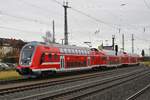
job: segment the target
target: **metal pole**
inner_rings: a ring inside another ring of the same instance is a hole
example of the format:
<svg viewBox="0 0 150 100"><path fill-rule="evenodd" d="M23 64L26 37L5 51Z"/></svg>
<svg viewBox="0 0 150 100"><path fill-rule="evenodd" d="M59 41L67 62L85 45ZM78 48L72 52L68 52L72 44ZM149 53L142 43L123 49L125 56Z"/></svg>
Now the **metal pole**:
<svg viewBox="0 0 150 100"><path fill-rule="evenodd" d="M122 49L124 52L124 34L122 34Z"/></svg>
<svg viewBox="0 0 150 100"><path fill-rule="evenodd" d="M64 39L61 39L62 43L63 46L64 43L64 41L63 43Z"/></svg>
<svg viewBox="0 0 150 100"><path fill-rule="evenodd" d="M149 57L150 55L150 46L149 48Z"/></svg>
<svg viewBox="0 0 150 100"><path fill-rule="evenodd" d="M134 52L134 35L132 33L132 55Z"/></svg>
<svg viewBox="0 0 150 100"><path fill-rule="evenodd" d="M53 19L53 43L55 43L55 23Z"/></svg>
<svg viewBox="0 0 150 100"><path fill-rule="evenodd" d="M64 8L64 33L65 45L68 45L68 30L67 17L67 8L70 8L68 6L68 2L65 2L63 6Z"/></svg>
<svg viewBox="0 0 150 100"><path fill-rule="evenodd" d="M115 39L115 35L112 35L112 45L114 51Z"/></svg>

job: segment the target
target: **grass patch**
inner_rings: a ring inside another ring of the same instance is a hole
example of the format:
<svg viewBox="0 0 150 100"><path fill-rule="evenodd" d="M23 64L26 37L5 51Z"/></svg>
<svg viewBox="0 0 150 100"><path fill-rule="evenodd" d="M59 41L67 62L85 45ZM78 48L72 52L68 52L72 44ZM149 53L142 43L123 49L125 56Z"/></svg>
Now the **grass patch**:
<svg viewBox="0 0 150 100"><path fill-rule="evenodd" d="M14 79L20 79L22 77L14 70L9 70L7 71L0 71L0 80Z"/></svg>
<svg viewBox="0 0 150 100"><path fill-rule="evenodd" d="M150 61L146 61L142 63L145 64L143 65L150 66Z"/></svg>

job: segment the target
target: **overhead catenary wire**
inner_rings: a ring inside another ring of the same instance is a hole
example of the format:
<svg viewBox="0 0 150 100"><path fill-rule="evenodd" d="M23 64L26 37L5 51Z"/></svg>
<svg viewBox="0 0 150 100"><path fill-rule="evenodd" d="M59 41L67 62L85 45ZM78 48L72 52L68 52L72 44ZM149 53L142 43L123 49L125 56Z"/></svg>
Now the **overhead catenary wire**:
<svg viewBox="0 0 150 100"><path fill-rule="evenodd" d="M150 40L146 39L144 39L140 37L134 36L139 40L147 42L145 43L150 42Z"/></svg>
<svg viewBox="0 0 150 100"><path fill-rule="evenodd" d="M54 2L60 5L61 6L63 6L63 4L56 0L51 0Z"/></svg>
<svg viewBox="0 0 150 100"><path fill-rule="evenodd" d="M49 25L49 23L46 23L46 22L35 19L29 18L24 17L10 14L5 11L0 10L0 15L4 15L10 17L23 20L25 21L39 23L40 24Z"/></svg>
<svg viewBox="0 0 150 100"><path fill-rule="evenodd" d="M150 9L150 5L148 4L146 0L143 0L145 4L145 6L149 9Z"/></svg>
<svg viewBox="0 0 150 100"><path fill-rule="evenodd" d="M26 33L39 33L41 32L37 32L28 30L24 30L16 28L3 26L0 26L0 30L1 29L13 30Z"/></svg>
<svg viewBox="0 0 150 100"><path fill-rule="evenodd" d="M120 28L120 25L115 25L117 24L112 25L112 24L99 19L92 16L91 15L84 12L73 7L70 7L71 10L72 8L72 10L81 14L99 23L102 24L102 23L110 27L113 27L114 28L115 26L119 26ZM61 6L63 6L63 4L56 0L51 0L53 1ZM119 28L118 27L118 29L119 29Z"/></svg>
<svg viewBox="0 0 150 100"><path fill-rule="evenodd" d="M70 7L72 10L81 14L88 17L93 20L95 20L97 22L102 24L102 23L110 27L117 28L119 30L121 26L122 25L112 24L114 23L109 23L94 17L89 14L86 13L73 7ZM27 4L32 6L33 7L40 9L41 9L46 12L50 12L49 11L48 9L45 9L41 7L34 4L32 4L23 0L19 0ZM56 0L50 0L56 3L61 6L62 6L64 5L60 2ZM42 24L44 23L39 22ZM144 1L145 1L146 0L144 0Z"/></svg>
<svg viewBox="0 0 150 100"><path fill-rule="evenodd" d="M49 11L50 12L52 12L52 10L46 9L42 7L37 5L34 3L35 4L31 3L30 3L24 0L17 0L23 3L24 4L26 4L30 6L31 7L41 10L46 13L50 15ZM59 14L55 12L57 15Z"/></svg>

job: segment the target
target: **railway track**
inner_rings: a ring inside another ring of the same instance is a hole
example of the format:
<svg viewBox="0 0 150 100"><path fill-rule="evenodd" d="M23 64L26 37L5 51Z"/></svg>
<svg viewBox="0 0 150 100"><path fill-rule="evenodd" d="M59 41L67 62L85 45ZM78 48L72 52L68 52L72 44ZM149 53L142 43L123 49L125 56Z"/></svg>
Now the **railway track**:
<svg viewBox="0 0 150 100"><path fill-rule="evenodd" d="M16 100L25 100L42 99L65 99L63 100L70 99L79 99L93 93L102 91L110 88L114 86L116 86L122 83L129 81L138 77L149 73L150 71L150 70L144 69L140 69L133 71L129 73L117 75L112 77L106 78L99 80L92 81L81 84L76 85L69 87L67 87L53 91L46 92L23 97L19 98L14 99ZM49 82L45 83L30 85L31 86L17 87L17 88L0 90L0 95L3 95L16 92L23 91L31 89L40 88L46 87L58 84L64 84L70 82L81 80L85 80L89 78L99 77L100 74L97 73L90 76L83 76L81 77L58 81Z"/></svg>
<svg viewBox="0 0 150 100"><path fill-rule="evenodd" d="M150 84L149 84L134 94L132 95L128 98L125 100L135 100L140 96L146 92L146 91L150 89Z"/></svg>
<svg viewBox="0 0 150 100"><path fill-rule="evenodd" d="M25 82L29 82L43 80L51 79L56 78L60 78L68 76L67 77L69 76L82 74L91 73L95 73L95 71L90 71L92 70L88 71L83 71L78 73L78 72L73 73L69 73L65 74L67 73L60 75L61 74L56 75L58 74L52 75L49 77L35 78L29 78L31 79L24 77L16 79L12 79L0 80L0 85L13 84L21 83ZM117 68L120 69L125 69L126 67L122 68ZM111 71L109 70L102 70L105 71ZM114 68L115 69L110 69L112 70L116 69ZM131 66L134 67L136 66Z"/></svg>
<svg viewBox="0 0 150 100"><path fill-rule="evenodd" d="M12 79L0 80L0 85L12 84L12 83L16 84L14 83L28 82L32 81L30 82L34 81L45 80L49 79L58 78L67 77L65 76L69 77L67 76L77 75L89 73L93 73L97 72L93 70L94 71L89 70L91 71L88 70L86 71L74 72L70 73L72 72L64 73L59 74L61 73L53 74L51 76L47 77L31 78L26 77L18 78L19 79L15 78L17 79ZM103 70L106 71L110 71L108 70ZM114 70L113 68L112 70Z"/></svg>
<svg viewBox="0 0 150 100"><path fill-rule="evenodd" d="M42 80L38 82L36 82L29 84L24 84L20 86L21 85L12 87L4 88L0 88L0 95L3 95L16 92L28 90L39 88L50 86L61 84L65 84L65 83L77 81L82 80L84 80L97 77L105 75L109 75L113 74L116 70L114 70L110 72L107 71L103 72L95 72L94 74L94 72L86 74L80 74L77 76L66 77L59 79ZM117 69L121 71L122 70L124 69Z"/></svg>
<svg viewBox="0 0 150 100"><path fill-rule="evenodd" d="M0 80L0 85L12 84L13 82L13 84L17 83L26 82L38 81L42 80L40 81L44 80L56 78L60 78L68 76L67 77L69 76L82 74L91 73L95 73L95 71L89 71L91 72L87 71L83 71L79 73L78 72L74 73L76 72L72 73L63 73L62 75L56 74L52 74L51 76L47 77L33 78L24 77L16 79L12 79Z"/></svg>
<svg viewBox="0 0 150 100"><path fill-rule="evenodd" d="M100 80L92 81L94 82L89 82L85 83L70 87L61 89L54 91L47 92L34 95L29 96L16 99L17 100L27 100L40 99L44 100L51 99L58 100L56 99L61 100L69 100L80 99L94 93L99 92L121 84L125 82L130 81L140 76L147 74L149 74L150 71L145 71L146 70L142 71L138 71L132 72L126 74L115 76L108 78Z"/></svg>

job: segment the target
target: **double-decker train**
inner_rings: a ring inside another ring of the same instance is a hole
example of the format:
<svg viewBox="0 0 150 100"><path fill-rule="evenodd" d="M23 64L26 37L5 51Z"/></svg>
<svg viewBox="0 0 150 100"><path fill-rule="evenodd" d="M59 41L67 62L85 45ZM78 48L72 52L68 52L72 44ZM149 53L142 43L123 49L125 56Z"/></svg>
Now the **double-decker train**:
<svg viewBox="0 0 150 100"><path fill-rule="evenodd" d="M58 72L73 71L77 70L94 69L98 69L110 67L117 67L125 65L128 65L139 64L140 60L140 57L137 55L129 54L125 52L119 52L118 51L117 56L115 51L107 50L100 50L93 48L92 49L83 47L72 46L66 45L54 44L50 44L48 45L44 43L34 42L32 42L27 44L22 48L20 56L19 65L17 68L17 72L20 72L18 73L25 76L28 75L33 75L37 76L42 75L48 75L52 73Z"/></svg>

